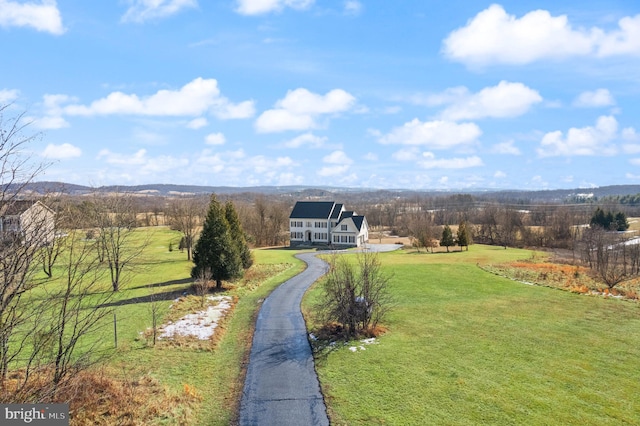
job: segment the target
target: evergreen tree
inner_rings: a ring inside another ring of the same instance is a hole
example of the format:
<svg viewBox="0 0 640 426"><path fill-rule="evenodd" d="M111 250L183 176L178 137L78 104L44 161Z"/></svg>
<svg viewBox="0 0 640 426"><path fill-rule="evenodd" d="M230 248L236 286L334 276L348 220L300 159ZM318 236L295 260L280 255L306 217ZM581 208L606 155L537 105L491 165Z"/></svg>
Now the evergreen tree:
<svg viewBox="0 0 640 426"><path fill-rule="evenodd" d="M229 224L232 241L235 245L240 257L243 269L248 269L253 264L253 260L251 252L246 240L245 234L241 226L238 215L232 202L228 201L225 205L225 218Z"/></svg>
<svg viewBox="0 0 640 426"><path fill-rule="evenodd" d="M468 247L470 243L470 238L469 234L467 230L466 222L462 221L459 225L457 233L457 237L456 239L457 243L460 247L461 251L463 246L466 246L468 252Z"/></svg>
<svg viewBox="0 0 640 426"><path fill-rule="evenodd" d="M627 220L626 216L623 212L619 212L615 215L614 222L612 225L617 231L625 231L629 228L629 224Z"/></svg>
<svg viewBox="0 0 640 426"><path fill-rule="evenodd" d="M195 247L193 255L194 266L191 273L193 278L209 276L216 281L216 287L221 289L223 280L231 280L242 276L242 262L236 246L233 241L229 224L225 216L225 210L213 194L200 237Z"/></svg>
<svg viewBox="0 0 640 426"><path fill-rule="evenodd" d="M449 247L454 245L455 243L453 235L451 228L447 225L445 225L445 226L442 233L442 237L440 243L441 246L445 246L447 248L447 252L449 252Z"/></svg>

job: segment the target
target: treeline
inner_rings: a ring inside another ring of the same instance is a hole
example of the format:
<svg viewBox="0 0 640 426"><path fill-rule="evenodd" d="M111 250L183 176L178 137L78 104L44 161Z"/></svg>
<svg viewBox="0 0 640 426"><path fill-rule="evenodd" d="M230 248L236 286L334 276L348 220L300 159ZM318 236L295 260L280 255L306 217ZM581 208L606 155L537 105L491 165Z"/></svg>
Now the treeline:
<svg viewBox="0 0 640 426"><path fill-rule="evenodd" d="M411 237L418 241L440 240L444 225L455 226L463 222L468 224L470 235L474 242L517 247L530 246L557 248L569 248L573 246L581 225L589 225L597 214L596 222L601 220L599 210L604 213L604 221L609 220L608 224L601 224L607 229L615 222L615 229L621 229L627 217L640 214L640 208L622 204L604 204L594 210L595 205L554 203L542 204L532 204L524 200L492 200L468 194L460 194L436 196L422 196L411 193L403 197L396 194L391 198L358 197L351 194L333 194L325 191L312 199L331 200L344 203L351 209L366 217L372 232L372 241L380 231L396 235ZM241 192L243 193L218 195L221 202L233 202L247 242L253 247L280 246L288 244L289 230L289 215L296 199L296 194L282 194L267 196L261 194ZM202 226L210 195L164 197L129 195L137 227L167 225L184 233L180 246L190 259L193 245ZM92 227L90 220L94 202L106 196L98 195L94 197L57 196L52 205L69 204L76 212L75 218L84 218L86 227Z"/></svg>

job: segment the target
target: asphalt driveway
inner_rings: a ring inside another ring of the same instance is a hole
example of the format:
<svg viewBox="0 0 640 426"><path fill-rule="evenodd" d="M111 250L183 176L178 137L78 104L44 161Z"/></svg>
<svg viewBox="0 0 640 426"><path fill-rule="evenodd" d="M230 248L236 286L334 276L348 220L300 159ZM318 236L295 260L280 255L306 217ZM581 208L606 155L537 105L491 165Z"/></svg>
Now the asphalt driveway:
<svg viewBox="0 0 640 426"><path fill-rule="evenodd" d="M261 425L288 426L303 426L328 425L329 421L316 372L310 344L308 340L306 327L300 308L302 298L307 289L328 270L328 264L315 256L319 254L332 252L314 252L295 255L308 264L305 271L282 284L269 295L264 301L257 318L248 368L244 386L240 412L240 425L245 426ZM400 245L383 245L369 244L365 250L376 252L397 250Z"/></svg>
<svg viewBox="0 0 640 426"><path fill-rule="evenodd" d="M307 335L306 327L300 309L300 304L305 291L320 277L326 273L328 265L316 257L317 253L303 253L295 256L308 263L307 269L279 286L263 303L258 316L241 403L240 422L241 426L258 425L293 425L297 426L328 425L329 423L323 398L315 370L313 357Z"/></svg>

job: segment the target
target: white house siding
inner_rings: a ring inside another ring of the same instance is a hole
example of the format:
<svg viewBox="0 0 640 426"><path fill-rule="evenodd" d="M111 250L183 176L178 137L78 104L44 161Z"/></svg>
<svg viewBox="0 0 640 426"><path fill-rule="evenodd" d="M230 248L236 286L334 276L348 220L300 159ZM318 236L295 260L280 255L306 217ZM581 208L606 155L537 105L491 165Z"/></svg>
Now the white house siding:
<svg viewBox="0 0 640 426"><path fill-rule="evenodd" d="M332 242L333 245L348 246L354 246L359 247L368 242L368 233L366 219L364 219L361 229L356 226L352 218L345 218L335 227L331 230Z"/></svg>
<svg viewBox="0 0 640 426"><path fill-rule="evenodd" d="M294 219L290 220L290 239L292 243L297 244L311 243L312 244L329 244L329 221L326 219Z"/></svg>

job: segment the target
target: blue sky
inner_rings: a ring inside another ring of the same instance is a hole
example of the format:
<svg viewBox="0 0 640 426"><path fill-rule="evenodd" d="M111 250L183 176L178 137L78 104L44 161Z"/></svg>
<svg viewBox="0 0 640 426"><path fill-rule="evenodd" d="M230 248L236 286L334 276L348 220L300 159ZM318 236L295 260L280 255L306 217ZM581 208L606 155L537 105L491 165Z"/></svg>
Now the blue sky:
<svg viewBox="0 0 640 426"><path fill-rule="evenodd" d="M11 104L5 115L23 112L32 122L27 131L43 135L28 146L33 159L51 163L42 179L89 185L164 183L238 186L297 185L425 189L552 189L640 183L640 2L627 0L515 1L321 0L0 0L0 46L3 58L0 73L0 104Z"/></svg>

